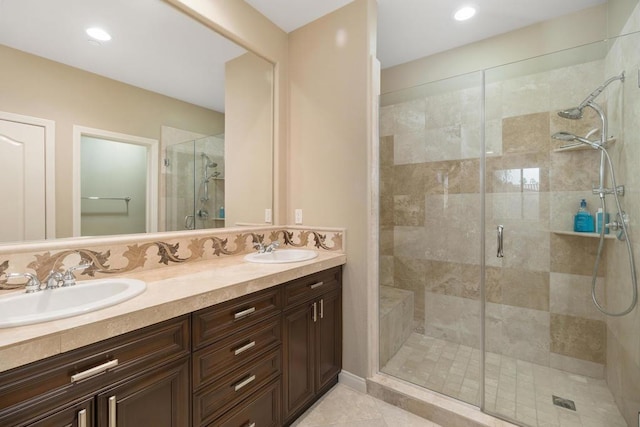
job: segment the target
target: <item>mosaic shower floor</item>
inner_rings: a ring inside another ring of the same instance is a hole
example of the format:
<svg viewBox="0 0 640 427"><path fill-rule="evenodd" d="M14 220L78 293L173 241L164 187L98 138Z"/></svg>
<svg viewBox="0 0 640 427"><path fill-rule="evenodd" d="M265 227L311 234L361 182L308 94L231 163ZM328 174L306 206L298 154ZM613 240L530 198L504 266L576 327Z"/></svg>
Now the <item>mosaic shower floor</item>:
<svg viewBox="0 0 640 427"><path fill-rule="evenodd" d="M546 427L628 427L620 414L605 381L573 374L494 353L486 353L486 407L488 412L501 414L527 426ZM407 381L479 406L480 402L480 350L422 335L414 332L381 371ZM572 400L576 407L575 411L555 406L552 401L553 395Z"/></svg>

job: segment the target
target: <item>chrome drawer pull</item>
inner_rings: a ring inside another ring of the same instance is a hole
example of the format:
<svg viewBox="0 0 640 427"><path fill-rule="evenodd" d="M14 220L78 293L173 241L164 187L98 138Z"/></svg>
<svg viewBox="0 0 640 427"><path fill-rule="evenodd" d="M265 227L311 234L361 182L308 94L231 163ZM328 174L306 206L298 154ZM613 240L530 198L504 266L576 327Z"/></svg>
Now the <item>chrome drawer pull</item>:
<svg viewBox="0 0 640 427"><path fill-rule="evenodd" d="M313 305L313 322L315 323L317 320L317 303L314 302Z"/></svg>
<svg viewBox="0 0 640 427"><path fill-rule="evenodd" d="M256 311L256 307L252 307L245 310L238 312L234 314L234 319L238 319L246 316L255 312Z"/></svg>
<svg viewBox="0 0 640 427"><path fill-rule="evenodd" d="M323 311L324 313L323 306L323 299L321 299L320 302L320 318L323 319Z"/></svg>
<svg viewBox="0 0 640 427"><path fill-rule="evenodd" d="M317 288L325 284L323 283L325 282L321 281L316 283L315 283L311 285L310 284L310 289L312 289L312 290Z"/></svg>
<svg viewBox="0 0 640 427"><path fill-rule="evenodd" d="M256 379L256 375L252 375L247 378L241 381L234 386L234 390L237 392L238 391L255 380Z"/></svg>
<svg viewBox="0 0 640 427"><path fill-rule="evenodd" d="M252 341L238 348L234 351L234 355L236 355L236 356L251 348L255 346L255 341Z"/></svg>
<svg viewBox="0 0 640 427"><path fill-rule="evenodd" d="M255 427L256 425L256 423L254 422L252 422L247 424L246 423L245 427Z"/></svg>
<svg viewBox="0 0 640 427"><path fill-rule="evenodd" d="M112 368L118 365L118 358L92 368L88 369L85 371L75 374L71 376L71 383L73 383L93 376L104 372L111 368Z"/></svg>
<svg viewBox="0 0 640 427"><path fill-rule="evenodd" d="M78 412L77 423L78 427L87 427L86 420L86 409L84 409Z"/></svg>
<svg viewBox="0 0 640 427"><path fill-rule="evenodd" d="M117 427L116 424L116 408L117 404L115 395L108 398L108 427Z"/></svg>

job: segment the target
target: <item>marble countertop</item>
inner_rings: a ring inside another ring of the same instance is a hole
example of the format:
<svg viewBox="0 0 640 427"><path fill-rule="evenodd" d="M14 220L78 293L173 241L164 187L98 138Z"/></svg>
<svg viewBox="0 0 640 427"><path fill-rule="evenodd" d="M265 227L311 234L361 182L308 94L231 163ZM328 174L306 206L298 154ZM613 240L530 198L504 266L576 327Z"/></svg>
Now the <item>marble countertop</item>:
<svg viewBox="0 0 640 427"><path fill-rule="evenodd" d="M225 301L287 282L293 279L345 264L346 258L345 254L319 251L317 259L301 262L277 264L258 264L245 262L242 255L149 270L119 276L146 281L147 288L144 293L132 299L113 306L82 315L36 324L0 329L0 372L125 333Z"/></svg>

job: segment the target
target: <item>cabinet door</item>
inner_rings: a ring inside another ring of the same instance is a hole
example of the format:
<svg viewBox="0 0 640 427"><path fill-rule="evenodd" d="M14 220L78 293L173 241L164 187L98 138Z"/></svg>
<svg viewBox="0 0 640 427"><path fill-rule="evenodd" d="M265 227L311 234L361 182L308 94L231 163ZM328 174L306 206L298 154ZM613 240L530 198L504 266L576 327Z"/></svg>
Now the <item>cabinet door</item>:
<svg viewBox="0 0 640 427"><path fill-rule="evenodd" d="M12 426L46 427L94 427L94 397L92 396L72 406L57 409L49 412L49 414L35 421L33 415L29 420L27 416L22 420L17 420L11 423ZM32 414L38 409L33 407L22 412Z"/></svg>
<svg viewBox="0 0 640 427"><path fill-rule="evenodd" d="M284 361L283 371L284 391L283 395L284 419L286 420L307 403L315 397L315 372L314 367L315 363L314 344L315 338L314 330L315 326L312 313L313 303L307 303L285 311L283 318L283 347Z"/></svg>
<svg viewBox="0 0 640 427"><path fill-rule="evenodd" d="M323 295L318 302L318 313L316 325L316 357L317 363L316 392L323 392L325 387L329 387L335 384L337 376L340 373L342 364L342 320L341 293L340 289Z"/></svg>
<svg viewBox="0 0 640 427"><path fill-rule="evenodd" d="M189 358L183 358L177 362L161 367L141 376L125 382L98 395L97 403L98 411L98 427L138 427L142 426L165 427L181 427L188 426L190 418L189 411L190 406L189 389Z"/></svg>

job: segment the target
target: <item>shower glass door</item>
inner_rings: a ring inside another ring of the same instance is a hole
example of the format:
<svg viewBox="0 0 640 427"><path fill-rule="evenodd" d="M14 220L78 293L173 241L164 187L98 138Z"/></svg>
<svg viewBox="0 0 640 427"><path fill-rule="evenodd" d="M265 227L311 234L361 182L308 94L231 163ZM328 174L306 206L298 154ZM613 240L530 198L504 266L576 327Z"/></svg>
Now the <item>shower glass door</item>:
<svg viewBox="0 0 640 427"><path fill-rule="evenodd" d="M481 303L480 294L482 221L482 189L481 182L483 85L481 73L472 73L396 92L385 94L381 97L380 177L381 181L380 225L380 370L385 373L478 406L481 398Z"/></svg>
<svg viewBox="0 0 640 427"><path fill-rule="evenodd" d="M166 151L166 223L167 231L173 231L225 227L225 212L224 208L225 190L224 135L217 135L187 141L169 146Z"/></svg>
<svg viewBox="0 0 640 427"><path fill-rule="evenodd" d="M615 42L603 42L485 70L486 143L485 252L485 305L484 410L526 426L626 426L605 379L607 352L607 319L596 310L591 299L591 281L598 240L596 235L573 233L573 218L583 198L594 215L599 203L591 189L598 181L600 151L591 149L566 149L567 142L551 139L552 134L563 131L582 136L599 137L600 117L586 108L582 120L569 120L559 117L556 112L577 105L612 74L619 74L621 57ZM598 98L612 117L620 113L620 104L612 98L621 94L611 91ZM605 259L597 277L599 297L603 300L607 263ZM621 129L614 118L609 132L620 135ZM501 227L503 253L499 253L498 227Z"/></svg>

